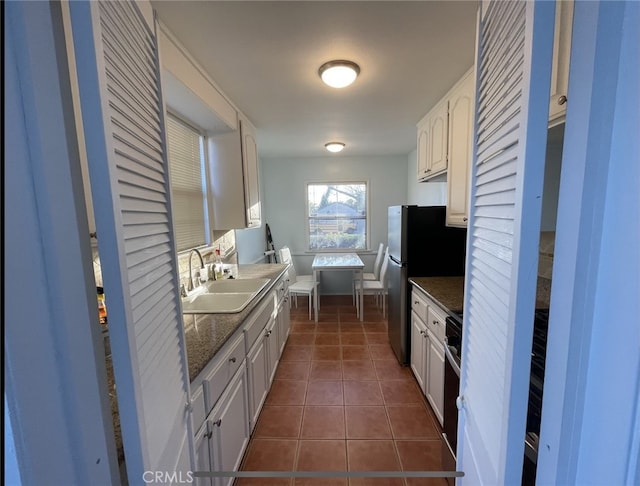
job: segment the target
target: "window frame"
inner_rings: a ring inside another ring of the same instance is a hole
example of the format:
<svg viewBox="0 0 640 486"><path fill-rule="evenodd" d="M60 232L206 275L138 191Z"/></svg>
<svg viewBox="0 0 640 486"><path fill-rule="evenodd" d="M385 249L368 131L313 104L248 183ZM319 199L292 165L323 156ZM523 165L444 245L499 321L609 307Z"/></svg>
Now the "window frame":
<svg viewBox="0 0 640 486"><path fill-rule="evenodd" d="M370 189L371 185L369 179L358 179L351 180L347 179L331 180L318 180L306 181L304 186L305 212L304 216L305 220L304 224L305 228L306 251L310 253L363 253L370 252L371 219ZM365 187L365 209L366 214L364 218L365 224L365 247L360 249L321 248L315 249L311 248L310 222L312 219L309 215L309 187L316 185L353 185L355 184L363 184Z"/></svg>
<svg viewBox="0 0 640 486"><path fill-rule="evenodd" d="M210 218L210 209L209 174L207 152L207 136L205 130L199 127L176 112L168 108L166 112L167 124L168 125L170 117L189 129L193 130L199 136L200 152L200 164L202 184L203 204L203 221L204 241L196 245L185 248L179 248L176 236L176 246L175 251L179 254L194 248L202 248L210 246L213 242L212 230ZM169 173L170 188L172 195L172 205L176 204L173 191L173 183L171 175L171 161L169 157L169 131L167 126L167 158ZM175 232L176 222L176 211L172 210L173 223Z"/></svg>

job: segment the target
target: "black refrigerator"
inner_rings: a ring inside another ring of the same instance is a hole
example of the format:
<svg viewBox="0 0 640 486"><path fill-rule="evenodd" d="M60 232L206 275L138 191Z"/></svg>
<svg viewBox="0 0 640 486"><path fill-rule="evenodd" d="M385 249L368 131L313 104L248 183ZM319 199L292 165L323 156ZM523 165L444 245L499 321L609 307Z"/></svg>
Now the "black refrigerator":
<svg viewBox="0 0 640 486"><path fill-rule="evenodd" d="M445 226L445 216L446 208L442 206L416 206L402 205L388 207L388 239L389 257L387 277L389 301L388 333L391 346L401 364L409 364L410 338L411 286L407 280L412 277L451 276L464 276L465 261L466 229Z"/></svg>

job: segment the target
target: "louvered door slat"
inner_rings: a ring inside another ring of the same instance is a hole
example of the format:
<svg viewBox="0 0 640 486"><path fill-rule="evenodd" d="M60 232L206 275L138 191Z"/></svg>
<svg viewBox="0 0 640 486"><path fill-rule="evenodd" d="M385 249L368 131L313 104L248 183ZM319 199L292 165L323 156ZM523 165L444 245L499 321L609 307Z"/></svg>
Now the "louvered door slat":
<svg viewBox="0 0 640 486"><path fill-rule="evenodd" d="M162 214L166 213L167 209L167 205L163 203L152 201L144 201L136 198L122 197L121 199L122 209L126 211L140 212L142 213L147 212L151 213L154 212Z"/></svg>
<svg viewBox="0 0 640 486"><path fill-rule="evenodd" d="M152 138L158 141L161 141L161 133L157 131L158 127L154 127L153 118L142 109L135 107L136 102L132 97L132 95L124 90L118 89L119 87L114 83L109 86L109 91L112 96L111 107L119 116L124 117L139 130L146 133L148 137Z"/></svg>
<svg viewBox="0 0 640 486"><path fill-rule="evenodd" d="M131 71L136 73L136 77L140 78L144 85L154 85L157 81L153 65L148 63L144 64L133 63L134 59L130 53L131 49L138 49L144 47L132 33L126 29L126 25L103 23L103 28L109 35L109 40L113 43L111 48L119 53L120 56L125 56L126 60L126 64L130 67Z"/></svg>
<svg viewBox="0 0 640 486"><path fill-rule="evenodd" d="M112 124L114 132L114 137L118 138L122 141L132 146L135 146L142 150L146 151L148 157L161 161L163 155L161 141L153 138L142 132L138 132L132 126L128 125L127 120L118 119L118 113L110 109L110 113L112 116Z"/></svg>
<svg viewBox="0 0 640 486"><path fill-rule="evenodd" d="M118 180L127 181L128 184L134 187L145 188L153 191L156 193L162 193L162 187L163 187L161 182L153 179L150 179L144 175L130 171L119 167L118 174Z"/></svg>
<svg viewBox="0 0 640 486"><path fill-rule="evenodd" d="M123 219L123 223L125 226L130 225L147 224L164 223L165 219L162 214L155 213L151 213L143 214L136 212L131 212L127 211L122 213Z"/></svg>
<svg viewBox="0 0 640 486"><path fill-rule="evenodd" d="M145 313L151 322L159 322L162 318L171 314L175 308L175 303L169 294L165 294L163 300L162 295L159 301L160 303L152 307ZM142 344L149 340L150 337L154 335L154 326L150 326L139 333L139 342Z"/></svg>
<svg viewBox="0 0 640 486"><path fill-rule="evenodd" d="M155 181L160 181L164 180L164 173L162 170L162 162L156 158L152 157L136 148L132 146L126 141L114 137L113 141L114 151L117 157L117 166L125 169L133 173L137 173Z"/></svg>
<svg viewBox="0 0 640 486"><path fill-rule="evenodd" d="M109 71L109 75L107 79L116 79L120 80L120 85L136 94L139 99L144 103L148 105L147 109L154 110L154 104L158 101L153 91L144 85L135 84L141 80L127 78L131 74L128 70L126 65L122 59L116 53L112 51L111 46L107 45L105 47L104 59L106 67Z"/></svg>

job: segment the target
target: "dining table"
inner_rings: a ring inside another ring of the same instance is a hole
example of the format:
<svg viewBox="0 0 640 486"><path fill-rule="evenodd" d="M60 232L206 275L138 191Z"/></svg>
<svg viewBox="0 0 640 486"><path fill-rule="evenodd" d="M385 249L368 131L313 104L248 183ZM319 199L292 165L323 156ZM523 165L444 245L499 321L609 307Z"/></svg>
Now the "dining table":
<svg viewBox="0 0 640 486"><path fill-rule="evenodd" d="M318 282L319 273L325 271L351 271L360 278L360 288L363 288L364 263L356 253L324 253L320 254L316 254L312 263L313 277L314 281ZM363 321L364 312L363 301L363 292L360 292L359 298L358 315L360 321ZM315 318L315 322L318 322L318 316L319 294L317 290L314 295Z"/></svg>

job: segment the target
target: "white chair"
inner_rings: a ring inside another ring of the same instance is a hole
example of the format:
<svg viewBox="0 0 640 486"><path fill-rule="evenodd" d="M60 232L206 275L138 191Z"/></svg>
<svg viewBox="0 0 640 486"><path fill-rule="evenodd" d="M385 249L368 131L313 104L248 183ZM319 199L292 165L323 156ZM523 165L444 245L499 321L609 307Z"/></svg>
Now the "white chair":
<svg viewBox="0 0 640 486"><path fill-rule="evenodd" d="M279 251L281 263L293 265L293 262L290 250L287 246L283 246ZM298 281L310 280L311 282L313 279L313 275L297 275Z"/></svg>
<svg viewBox="0 0 640 486"><path fill-rule="evenodd" d="M373 267L373 273L365 272L363 275L363 281L374 281L379 280L380 272L384 250L384 244L380 242L378 249L375 261ZM354 276L352 284L352 298L355 306L356 292L356 283L360 280L359 276Z"/></svg>
<svg viewBox="0 0 640 486"><path fill-rule="evenodd" d="M296 272L295 267L292 260L290 251L288 247L283 247L280 251L281 263L289 265L288 273L289 279L289 293L294 297L296 306L297 308L297 295L302 294L308 296L309 306L309 319L311 319L312 303L314 299L314 293L317 292L317 282L313 282L313 275L306 275L298 276Z"/></svg>
<svg viewBox="0 0 640 486"><path fill-rule="evenodd" d="M379 307L379 300L382 299L382 309L383 315L386 315L386 302L387 288L386 275L389 261L388 254L389 252L388 247L385 251L380 270L379 279L377 280L366 280L362 282L362 288L359 279L356 283L356 305L358 309L358 313L360 313L359 304L360 303L359 294L361 291L365 295L375 295L376 299L376 303Z"/></svg>

